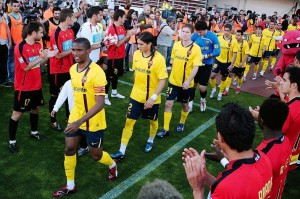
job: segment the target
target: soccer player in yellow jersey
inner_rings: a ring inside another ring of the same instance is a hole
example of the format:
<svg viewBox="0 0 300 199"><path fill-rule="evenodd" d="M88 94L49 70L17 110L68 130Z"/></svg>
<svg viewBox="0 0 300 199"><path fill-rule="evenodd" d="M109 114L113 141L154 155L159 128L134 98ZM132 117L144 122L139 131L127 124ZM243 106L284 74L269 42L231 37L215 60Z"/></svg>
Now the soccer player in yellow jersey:
<svg viewBox="0 0 300 199"><path fill-rule="evenodd" d="M90 152L94 160L103 164L109 166L109 180L114 180L117 176L117 166L116 164L107 152L103 151L103 142L104 130L106 127L106 123L104 107L105 90L105 86L107 83L103 70L95 63L90 60L89 55L91 51L90 41L85 38L78 38L73 44L72 51L76 64L70 67L70 72L72 87L74 91L74 106L70 114L68 123L69 123L65 130L65 141L66 145L65 150L65 158L64 162L65 172L67 179L67 184L52 194L55 197L61 197L68 194L74 193L76 190L74 178L75 180L76 154L78 145L82 135L86 136Z"/></svg>
<svg viewBox="0 0 300 199"><path fill-rule="evenodd" d="M259 66L258 64L261 63L261 59L262 55L265 50L266 46L265 45L265 39L262 34L262 28L261 26L257 26L256 31L256 33L251 35L249 42L249 46L250 50L249 55L244 74L244 80L245 80L250 68L250 67L253 63L255 64L254 69L252 80L254 80L256 79Z"/></svg>
<svg viewBox="0 0 300 199"><path fill-rule="evenodd" d="M228 69L229 69L230 74L227 78L226 83L227 88L226 86L225 94L223 95L228 95L229 88L232 80L232 76L236 76L238 79L238 84L235 93L238 94L240 93L240 88L242 84L243 80L243 74L245 70L246 61L247 61L249 54L249 46L247 42L248 41L243 40L243 31L241 30L237 30L236 32L236 36L237 42L234 47L233 52L233 56L231 64Z"/></svg>
<svg viewBox="0 0 300 199"><path fill-rule="evenodd" d="M172 65L173 65L170 76L169 81L166 99L164 115L164 125L163 129L158 132L157 137L161 138L169 135L169 125L171 120L172 114L172 109L175 98L177 98L177 101L182 103L182 107L181 116L180 122L176 129L177 132L182 132L184 129L184 125L189 112L189 107L188 105L190 97L193 91L194 83L194 78L197 73L199 66L202 66L202 55L200 47L190 39L194 31L194 27L190 24L185 24L182 28L182 40L175 43L172 51L171 60Z"/></svg>
<svg viewBox="0 0 300 199"><path fill-rule="evenodd" d="M270 71L273 71L273 69L276 63L278 55L279 55L280 49L279 47L275 46L275 48L272 55L271 56L271 60L270 60L271 62ZM282 38L283 34L284 36L284 30L283 32L281 23L277 23L275 27L276 35L277 36Z"/></svg>
<svg viewBox="0 0 300 199"><path fill-rule="evenodd" d="M212 91L209 98L213 98L216 92L216 77L219 72L221 73L222 77L221 76L220 90L217 98L218 102L222 100L222 94L225 89L225 83L226 79L229 74L228 68L231 64L233 52L234 44L235 46L236 41L231 34L232 28L231 24L226 24L224 28L224 35L218 37L220 43L221 53L217 58L216 57L215 63L213 66L212 73L210 78L210 82L212 89Z"/></svg>
<svg viewBox="0 0 300 199"><path fill-rule="evenodd" d="M150 119L150 128L149 137L143 152L149 153L152 150L154 138L157 132L158 126L158 115L159 105L161 102L161 92L165 85L168 75L166 67L165 58L157 51L156 51L153 43L154 37L150 32L144 32L139 35L137 40L139 51L135 51L133 58L132 68L134 71L133 77L134 83L129 102L126 121L121 140L120 150L110 156L114 159L121 160L125 158L125 151L133 132L133 128L136 121L140 116L145 119Z"/></svg>
<svg viewBox="0 0 300 199"><path fill-rule="evenodd" d="M275 39L272 37L277 36L279 36L279 33L275 31L275 23L272 19L269 24L269 28L263 30L262 33L265 38L265 41L266 49L263 55L262 65L262 69L260 72L260 76L264 76L264 74L269 64L270 58L276 48Z"/></svg>
<svg viewBox="0 0 300 199"><path fill-rule="evenodd" d="M288 25L287 31L296 30L297 30L297 25L298 19L299 18L295 17L292 19L292 23Z"/></svg>

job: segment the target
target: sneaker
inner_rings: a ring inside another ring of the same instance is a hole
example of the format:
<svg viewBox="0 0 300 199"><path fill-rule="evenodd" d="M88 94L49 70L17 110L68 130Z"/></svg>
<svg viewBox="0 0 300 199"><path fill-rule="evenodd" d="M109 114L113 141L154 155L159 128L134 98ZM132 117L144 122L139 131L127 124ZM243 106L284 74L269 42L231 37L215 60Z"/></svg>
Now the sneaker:
<svg viewBox="0 0 300 199"><path fill-rule="evenodd" d="M222 99L222 94L218 94L217 101L221 101Z"/></svg>
<svg viewBox="0 0 300 199"><path fill-rule="evenodd" d="M123 153L119 151L115 153L110 155L112 159L115 159L120 161L124 160L125 156L126 155L122 154Z"/></svg>
<svg viewBox="0 0 300 199"><path fill-rule="evenodd" d="M56 121L55 123L51 123L51 128L55 130L55 131L62 132L63 130L61 126L60 127L60 123L59 125Z"/></svg>
<svg viewBox="0 0 300 199"><path fill-rule="evenodd" d="M172 67L171 68L170 66L166 68L168 69L166 70L171 71Z"/></svg>
<svg viewBox="0 0 300 199"><path fill-rule="evenodd" d="M254 72L252 79L252 80L256 80L257 76Z"/></svg>
<svg viewBox="0 0 300 199"><path fill-rule="evenodd" d="M14 153L18 153L18 149L16 143L11 143L13 144L9 144L9 148L10 152L16 154Z"/></svg>
<svg viewBox="0 0 300 199"><path fill-rule="evenodd" d="M110 107L111 103L110 101L109 98L105 98L105 105L109 105Z"/></svg>
<svg viewBox="0 0 300 199"><path fill-rule="evenodd" d="M144 150L145 153L148 153L152 151L153 143L154 142L147 142L145 147Z"/></svg>
<svg viewBox="0 0 300 199"><path fill-rule="evenodd" d="M15 85L13 84L15 83L9 82L4 82L0 84L0 86L4 87L9 88Z"/></svg>
<svg viewBox="0 0 300 199"><path fill-rule="evenodd" d="M184 124L181 123L177 126L176 131L179 132L183 132L184 130Z"/></svg>
<svg viewBox="0 0 300 199"><path fill-rule="evenodd" d="M206 100L204 99L203 101L201 98L200 103L200 111L203 112L206 110Z"/></svg>
<svg viewBox="0 0 300 199"><path fill-rule="evenodd" d="M163 129L159 131L156 135L157 137L162 138L170 135L169 132L170 131L167 131Z"/></svg>
<svg viewBox="0 0 300 199"><path fill-rule="evenodd" d="M236 94L239 94L241 92L240 88L237 88L235 91Z"/></svg>
<svg viewBox="0 0 300 199"><path fill-rule="evenodd" d="M89 152L89 148L87 147L85 148L79 148L77 152L78 156L80 156L84 155L84 154Z"/></svg>
<svg viewBox="0 0 300 199"><path fill-rule="evenodd" d="M118 93L116 94L111 94L111 97L114 98L124 99L126 97Z"/></svg>
<svg viewBox="0 0 300 199"><path fill-rule="evenodd" d="M114 166L116 167L110 168L109 169L109 174L108 179L111 181L115 180L117 177L118 173L117 168L117 164L115 160L116 165Z"/></svg>
<svg viewBox="0 0 300 199"><path fill-rule="evenodd" d="M190 114L193 110L193 101L190 101L189 104L189 112Z"/></svg>
<svg viewBox="0 0 300 199"><path fill-rule="evenodd" d="M132 72L134 70L130 68L129 67L129 71Z"/></svg>
<svg viewBox="0 0 300 199"><path fill-rule="evenodd" d="M224 96L228 96L229 94L229 92L225 90L222 94Z"/></svg>
<svg viewBox="0 0 300 199"><path fill-rule="evenodd" d="M67 185L66 185L62 187L57 191L52 194L54 198L55 197L61 197L65 195L71 194L76 192L76 188L75 186L72 190L67 188Z"/></svg>
<svg viewBox="0 0 300 199"><path fill-rule="evenodd" d="M31 134L31 137L35 139L43 141L48 139L47 138L47 137L39 132L35 134Z"/></svg>
<svg viewBox="0 0 300 199"><path fill-rule="evenodd" d="M274 66L270 65L269 70L272 71L273 71Z"/></svg>
<svg viewBox="0 0 300 199"><path fill-rule="evenodd" d="M213 97L214 99L214 96L216 92L217 91L213 89L210 95L211 100Z"/></svg>
<svg viewBox="0 0 300 199"><path fill-rule="evenodd" d="M236 85L237 83L237 78L233 79L233 85Z"/></svg>
<svg viewBox="0 0 300 199"><path fill-rule="evenodd" d="M264 72L262 70L260 73L261 78L262 77L264 77Z"/></svg>

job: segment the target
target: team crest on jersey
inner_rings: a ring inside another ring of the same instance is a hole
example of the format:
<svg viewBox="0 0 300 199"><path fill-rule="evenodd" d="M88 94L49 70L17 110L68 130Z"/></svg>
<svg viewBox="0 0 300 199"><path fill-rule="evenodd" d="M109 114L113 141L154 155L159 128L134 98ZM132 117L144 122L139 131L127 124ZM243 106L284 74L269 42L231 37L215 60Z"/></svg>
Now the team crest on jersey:
<svg viewBox="0 0 300 199"><path fill-rule="evenodd" d="M217 68L218 66L218 64L214 64L213 67L213 68Z"/></svg>
<svg viewBox="0 0 300 199"><path fill-rule="evenodd" d="M23 64L24 63L24 59L21 57L18 58L18 59L21 64Z"/></svg>

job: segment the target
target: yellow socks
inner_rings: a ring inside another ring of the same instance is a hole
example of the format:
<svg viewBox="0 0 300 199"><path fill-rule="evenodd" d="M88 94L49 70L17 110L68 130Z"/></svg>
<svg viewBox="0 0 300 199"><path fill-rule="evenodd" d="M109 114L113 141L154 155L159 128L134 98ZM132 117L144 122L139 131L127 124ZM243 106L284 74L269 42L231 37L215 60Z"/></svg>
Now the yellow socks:
<svg viewBox="0 0 300 199"><path fill-rule="evenodd" d="M64 164L65 172L67 180L68 181L74 181L75 177L75 169L77 161L77 156L76 154L72 156L66 156L65 154Z"/></svg>
<svg viewBox="0 0 300 199"><path fill-rule="evenodd" d="M97 162L99 162L107 166L111 166L114 162L113 160L107 152L103 151L102 154L102 158Z"/></svg>
<svg viewBox="0 0 300 199"><path fill-rule="evenodd" d="M189 112L184 112L182 109L181 114L180 123L185 124L185 122L187 118Z"/></svg>
<svg viewBox="0 0 300 199"><path fill-rule="evenodd" d="M239 78L241 79L238 79L238 88L240 88L243 82L243 78Z"/></svg>
<svg viewBox="0 0 300 199"><path fill-rule="evenodd" d="M216 78L214 79L210 79L210 84L213 89L217 88L216 87Z"/></svg>
<svg viewBox="0 0 300 199"><path fill-rule="evenodd" d="M151 120L150 120L150 129L149 136L151 137L155 137L156 134L158 129L158 120L155 121Z"/></svg>
<svg viewBox="0 0 300 199"><path fill-rule="evenodd" d="M261 72L264 73L266 70L268 66L269 61L265 59L263 59L262 62L262 68Z"/></svg>
<svg viewBox="0 0 300 199"><path fill-rule="evenodd" d="M250 64L246 64L245 70L244 73L245 78L246 77L248 73L250 68Z"/></svg>
<svg viewBox="0 0 300 199"><path fill-rule="evenodd" d="M226 86L225 81L221 81L220 85L220 89L219 93L223 93L225 89L225 84Z"/></svg>
<svg viewBox="0 0 300 199"><path fill-rule="evenodd" d="M271 64L272 68L275 66L276 62L276 57L271 57Z"/></svg>
<svg viewBox="0 0 300 199"><path fill-rule="evenodd" d="M164 112L164 130L169 131L169 127L172 116L172 112Z"/></svg>
<svg viewBox="0 0 300 199"><path fill-rule="evenodd" d="M125 126L122 133L121 143L125 145L127 145L131 137L133 132L133 128L136 121L136 120L131 119L127 118L126 121Z"/></svg>
<svg viewBox="0 0 300 199"><path fill-rule="evenodd" d="M254 73L257 73L258 72L259 66L257 63L254 67Z"/></svg>
<svg viewBox="0 0 300 199"><path fill-rule="evenodd" d="M226 89L227 90L229 90L232 80L232 79L229 75L226 79L225 83ZM221 90L221 85L220 88Z"/></svg>

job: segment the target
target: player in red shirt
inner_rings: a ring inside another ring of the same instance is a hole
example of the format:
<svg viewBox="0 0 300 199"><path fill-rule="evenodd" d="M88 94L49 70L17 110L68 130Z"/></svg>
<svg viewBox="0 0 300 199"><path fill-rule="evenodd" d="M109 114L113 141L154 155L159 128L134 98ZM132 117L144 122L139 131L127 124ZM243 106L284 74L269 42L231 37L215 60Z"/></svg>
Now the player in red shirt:
<svg viewBox="0 0 300 199"><path fill-rule="evenodd" d="M43 36L44 28L42 24L38 22L30 22L26 27L26 38L14 48L15 60L15 80L14 105L13 112L9 122L9 150L13 153L17 153L18 149L16 143L16 134L19 120L25 111L30 111L31 135L34 139L42 140L46 138L40 134L37 129L38 124L38 120L39 106L43 104L42 85L40 69L40 65L45 64L47 60L48 50L42 50L40 44L38 43Z"/></svg>
<svg viewBox="0 0 300 199"><path fill-rule="evenodd" d="M216 125L219 144L224 156L228 158L229 162L227 169L216 178L211 175L206 169L205 150L203 150L200 156L194 148L184 149L183 155L184 165L188 180L193 190L194 198L204 198L204 185L206 184L210 186L210 197L215 199L218 198L226 199L233 198L269 198L272 185L272 168L270 160L261 151L252 151L252 146L256 130L253 117L249 111L234 103L229 103L223 108L216 118Z"/></svg>
<svg viewBox="0 0 300 199"><path fill-rule="evenodd" d="M106 86L106 90L105 103L107 105L111 105L111 103L108 98L108 93L110 85L110 81L112 84L112 90L111 97L116 98L124 99L125 97L117 92L118 75L119 76L123 74L123 69L125 54L125 43L129 41L130 37L135 33L136 29L134 28L126 32L124 27L123 25L126 19L126 15L124 11L122 10L116 10L113 18L114 22L113 23L108 29L107 36L111 35L112 36L117 35L117 43L114 45L109 45L108 48L108 67L106 73L106 77L108 82Z"/></svg>
<svg viewBox="0 0 300 199"><path fill-rule="evenodd" d="M282 129L282 130L285 135L290 141L292 148L292 154L290 166L290 170L295 169L298 161L298 166L299 165L299 161L298 160L300 151L300 144L299 146L300 140L300 68L295 66L291 66L286 69L286 70L280 83L280 87L281 91L282 92L287 95L288 95L289 99L288 105L290 110L286 121Z"/></svg>
<svg viewBox="0 0 300 199"><path fill-rule="evenodd" d="M261 144L257 147L257 150L261 151L269 157L272 165L273 172L273 176L271 194L271 199L281 199L289 166L292 149L290 142L288 138L282 134L282 128L284 124L289 113L289 109L287 105L283 102L278 99L271 98L264 101L264 102L259 109L259 111L250 109L254 117L257 118L259 127L263 130L263 140Z"/></svg>
<svg viewBox="0 0 300 199"><path fill-rule="evenodd" d="M56 30L50 36L50 50L57 50L60 52L56 56L50 59L50 74L49 78L50 82L50 94L51 96L49 102L49 112L51 113L58 97L59 92L65 82L69 80L70 78L69 70L73 63L72 49L72 45L74 40L74 33L70 26L73 26L75 17L73 15L73 11L70 9L62 9L60 16L60 23ZM57 131L61 131L63 130L57 122L55 114L54 117L50 116L51 120L51 127ZM66 118L68 118L69 114L67 102L66 103Z"/></svg>

